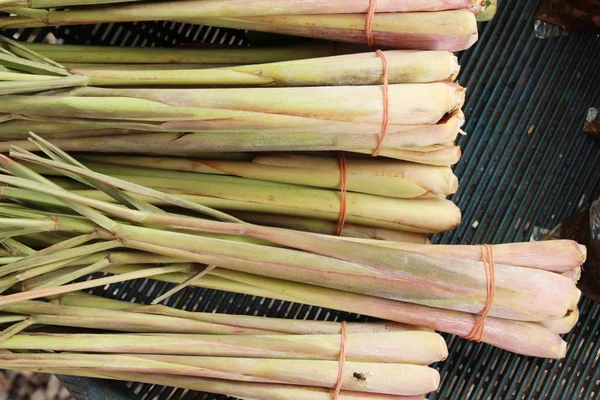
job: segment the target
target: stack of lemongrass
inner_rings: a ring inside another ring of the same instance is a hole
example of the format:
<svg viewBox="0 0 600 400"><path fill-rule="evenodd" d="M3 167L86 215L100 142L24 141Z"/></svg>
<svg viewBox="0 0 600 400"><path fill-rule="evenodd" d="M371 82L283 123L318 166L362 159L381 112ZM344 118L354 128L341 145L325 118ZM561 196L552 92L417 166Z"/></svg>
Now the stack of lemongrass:
<svg viewBox="0 0 600 400"><path fill-rule="evenodd" d="M0 57L6 71L0 71L0 109L2 113L0 139L0 151L7 151L11 143L30 150L28 142L19 142L31 131L56 140L56 144L69 151L131 153L147 153L177 156L199 156L207 152L310 151L342 150L371 155L381 142L381 156L425 164L450 167L460 158L460 149L453 144L464 119L461 110L465 94L464 89L454 83L459 69L456 57L447 51L384 51L390 85L387 97L382 89L383 73L382 59L374 52L317 58L293 59L321 55L322 47L298 48L272 55L263 49L249 57L249 49L211 50L190 50L191 54L182 54L183 60L196 61L195 52L200 52L208 63L225 62L231 67L200 69L179 68L167 69L149 66L121 69L119 62L132 63L131 57L120 58L122 51L111 48L106 50L117 64L67 69L46 56L69 61L99 61L77 56L98 53L97 49L87 47L61 51L64 46L24 46L5 37L2 41L5 51ZM152 57L165 61L172 59L172 52L157 49L132 51L132 55L145 62ZM275 61L288 58L293 61L246 65L238 63ZM389 117L383 138L384 113ZM384 112L387 98L389 102L388 113ZM151 90L147 86L161 86Z"/></svg>
<svg viewBox="0 0 600 400"><path fill-rule="evenodd" d="M571 241L511 244L492 246L492 260L482 258L480 246L454 246L424 245L331 236L244 223L227 214L179 197L92 171L57 148L37 137L31 138L50 158L41 157L20 149L13 149L10 158L0 156L0 166L12 175L0 176L0 181L6 185L0 192L7 201L1 206L3 234L11 251L1 269L1 288L22 291L0 297L0 306L32 299L56 295L138 278L151 277L179 283L168 295L188 285L192 285L294 301L348 311L465 336L471 333L483 309L490 309L480 340L514 352L534 356L558 358L565 356L566 344L558 334L570 330L576 321L579 292L575 286L586 249ZM60 172L63 176L102 191L119 203L109 202L65 189L25 166L22 161ZM98 270L115 275L79 283L67 283ZM148 197L170 206L161 208L147 202ZM28 206L11 203L10 199L24 200ZM43 199L53 198L52 207ZM487 265L494 264L490 276Z"/></svg>
<svg viewBox="0 0 600 400"><path fill-rule="evenodd" d="M10 15L0 19L0 28L17 28L43 26L120 22L165 20L277 33L356 43L370 43L380 46L393 48L463 50L471 46L477 39L476 14L484 8L485 0L433 0L425 1L403 0L267 0L255 1L225 0L181 0L145 2L121 0L9 0L3 2L0 9Z"/></svg>
<svg viewBox="0 0 600 400"><path fill-rule="evenodd" d="M336 322L302 321L181 311L162 306L146 306L80 294L73 294L54 299L52 303L27 301L3 307L0 317L0 323L7 326L0 335L0 368L7 369L76 375L161 384L261 400L280 398L299 400L329 399L339 379L341 386L340 399L380 399L417 398L437 389L440 377L438 372L427 365L444 359L447 355L446 344L441 336L431 331L394 323L347 323L342 334L341 324ZM341 351L345 360L341 366Z"/></svg>
<svg viewBox="0 0 600 400"><path fill-rule="evenodd" d="M444 51L390 51L385 53L389 80L389 124L383 135L385 100L381 85L383 60L374 53L355 54L272 63L191 70L173 69L121 70L100 68L66 69L46 57L55 56L62 60L81 61L78 55L88 54L90 47L60 50L63 46L25 46L5 38L6 54L0 54L9 71L0 73L7 81L0 84L0 109L6 114L2 123L0 151L6 151L13 145L35 151L35 144L23 140L30 130L52 137L62 149L90 152L156 153L174 156L206 156L204 160L181 159L106 158L121 167L98 166L97 170L161 190L184 196L187 200L222 210L254 213L239 215L249 221L271 220L274 225L332 234L342 231L351 236L425 243L424 234L447 231L460 223L460 210L444 197L455 192L458 183L449 166L458 160L460 151L453 143L463 121L461 110L465 91L453 82L459 69L455 55ZM319 157L288 153L305 150L351 150L344 170L337 157ZM191 50L209 54L214 51L216 60L245 60L247 49L233 50ZM303 57L309 51L323 51L322 46L297 48L278 57ZM204 152L261 151L288 151L287 155L266 155ZM185 89L179 86L233 86L237 88ZM369 156L382 140L382 160ZM109 48L114 60L127 61L131 58L119 58L122 52ZM173 89L135 88L150 85L172 85ZM157 54L167 61L173 54L158 49ZM238 86L276 85L281 87L259 88ZM267 61L269 52L256 55ZM193 174L183 172L198 164ZM339 197L347 189L346 201ZM348 229L337 220L348 221ZM178 172L156 171L167 168ZM274 218L256 213L275 214ZM94 85L119 87L101 88Z"/></svg>

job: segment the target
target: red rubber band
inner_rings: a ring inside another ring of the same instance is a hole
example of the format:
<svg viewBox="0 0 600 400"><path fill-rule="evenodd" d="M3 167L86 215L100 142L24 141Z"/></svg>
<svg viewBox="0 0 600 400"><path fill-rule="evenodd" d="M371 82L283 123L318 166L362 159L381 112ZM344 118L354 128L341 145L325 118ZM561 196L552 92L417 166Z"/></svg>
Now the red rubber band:
<svg viewBox="0 0 600 400"><path fill-rule="evenodd" d="M389 123L389 71L388 66L387 59L384 53L380 50L376 50L376 54L382 59L383 73L383 117L381 133L377 147L373 152L373 156L378 156L383 149L385 140L387 134Z"/></svg>
<svg viewBox="0 0 600 400"><path fill-rule="evenodd" d="M369 6L367 10L366 29L365 27L367 42L370 47L374 47L374 37L372 27L374 19L376 6L376 0L369 0Z"/></svg>
<svg viewBox="0 0 600 400"><path fill-rule="evenodd" d="M339 364L338 377L337 381L333 395L333 400L337 400L342 387L344 366L345 366L346 352L346 341L347 337L346 330L346 322L342 320L341 325L341 336L340 353Z"/></svg>
<svg viewBox="0 0 600 400"><path fill-rule="evenodd" d="M480 314L476 319L473 327L470 333L463 338L478 342L482 341L484 332L485 321L491 309L495 295L496 290L495 277L495 266L493 252L493 246L486 244L481 246L480 245L481 259L484 265L486 276L486 282L487 292L485 305Z"/></svg>
<svg viewBox="0 0 600 400"><path fill-rule="evenodd" d="M347 214L347 165L344 153L340 151L338 152L338 156L340 171L340 213L338 221L338 225L336 235L342 236Z"/></svg>

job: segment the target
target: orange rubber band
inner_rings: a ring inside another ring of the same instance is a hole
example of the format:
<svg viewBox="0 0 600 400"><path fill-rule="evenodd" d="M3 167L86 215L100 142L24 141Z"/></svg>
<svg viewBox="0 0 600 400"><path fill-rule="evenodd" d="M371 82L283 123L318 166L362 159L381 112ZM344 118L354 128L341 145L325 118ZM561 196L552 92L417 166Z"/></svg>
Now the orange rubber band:
<svg viewBox="0 0 600 400"><path fill-rule="evenodd" d="M340 202L340 213L338 221L338 225L336 235L342 236L347 214L347 166L345 157L343 152L338 152L338 156L340 171L340 189L341 193Z"/></svg>
<svg viewBox="0 0 600 400"><path fill-rule="evenodd" d="M383 117L381 133L377 147L373 153L373 156L378 156L383 149L385 140L387 134L389 123L389 71L388 66L387 59L385 55L381 50L377 50L376 54L381 58L383 67Z"/></svg>
<svg viewBox="0 0 600 400"><path fill-rule="evenodd" d="M344 366L345 366L346 352L346 341L347 337L346 330L346 322L342 320L341 325L341 336L340 353L339 364L338 377L337 381L333 395L333 400L337 400L342 387Z"/></svg>
<svg viewBox="0 0 600 400"><path fill-rule="evenodd" d="M480 245L481 259L484 265L486 276L486 282L487 292L485 305L480 314L476 319L473 327L470 333L464 338L478 342L482 341L485 327L485 321L491 309L495 295L496 290L495 277L495 267L493 251L493 246L486 244L481 246Z"/></svg>
<svg viewBox="0 0 600 400"><path fill-rule="evenodd" d="M366 29L365 27L367 42L370 47L374 47L374 37L372 27L374 19L376 6L376 0L369 0L369 6L367 10Z"/></svg>

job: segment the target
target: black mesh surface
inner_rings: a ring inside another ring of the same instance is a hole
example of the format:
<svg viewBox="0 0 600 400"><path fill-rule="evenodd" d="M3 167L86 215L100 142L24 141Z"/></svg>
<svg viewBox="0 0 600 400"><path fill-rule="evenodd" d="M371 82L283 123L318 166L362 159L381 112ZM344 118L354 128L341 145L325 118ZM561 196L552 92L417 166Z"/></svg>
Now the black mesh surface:
<svg viewBox="0 0 600 400"><path fill-rule="evenodd" d="M583 133L582 128L588 108L600 105L600 38L594 35L579 35L540 40L534 38L532 17L537 7L537 1L504 0L494 21L480 26L480 40L473 48L461 55L462 70L459 81L468 88L468 98L464 110L468 119L465 130L469 134L459 139L464 156L455 169L460 181L459 190L453 198L463 211L464 218L461 227L434 239L444 243L494 243L529 240L534 231L551 228L578 208L600 194L600 144ZM591 399L600 397L599 350L599 306L584 298L581 303L581 319L574 331L565 337L570 345L566 360L556 361L519 356L482 344L476 344L447 335L451 357L438 366L443 377L439 393L430 395L430 399ZM82 44L165 46L204 42L235 45L246 45L246 35L239 31L166 22L153 23L109 24L24 31L20 39L40 41L50 32L63 43ZM210 290L187 289L168 300L167 305L190 310L309 319L363 321L365 317L298 304ZM144 303L170 288L169 284L143 280L95 290L95 294ZM222 399L226 397L155 386L129 384L139 399Z"/></svg>

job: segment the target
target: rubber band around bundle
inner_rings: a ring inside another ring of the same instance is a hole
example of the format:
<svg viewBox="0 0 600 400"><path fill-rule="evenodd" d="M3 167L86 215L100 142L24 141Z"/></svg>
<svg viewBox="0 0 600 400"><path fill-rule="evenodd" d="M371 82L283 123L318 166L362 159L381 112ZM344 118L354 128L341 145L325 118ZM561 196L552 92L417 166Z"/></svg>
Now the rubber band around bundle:
<svg viewBox="0 0 600 400"><path fill-rule="evenodd" d="M376 53L382 60L383 72L383 117L381 133L379 139L377 147L374 151L373 154L374 157L378 156L383 149L385 140L387 134L389 123L389 71L388 66L387 59L385 55L382 50L377 50Z"/></svg>
<svg viewBox="0 0 600 400"><path fill-rule="evenodd" d="M338 221L338 225L336 235L340 236L342 235L346 219L347 211L347 165L344 153L340 151L338 152L338 156L340 172L340 212Z"/></svg>
<svg viewBox="0 0 600 400"><path fill-rule="evenodd" d="M346 355L346 341L347 337L346 328L346 322L342 320L341 325L341 337L340 350L339 365L338 376L335 388L333 395L333 400L337 400L342 387L343 377Z"/></svg>
<svg viewBox="0 0 600 400"><path fill-rule="evenodd" d="M369 0L369 6L367 10L367 15L365 31L366 33L367 42L370 47L374 47L374 37L372 28L375 15L376 3L377 0Z"/></svg>
<svg viewBox="0 0 600 400"><path fill-rule="evenodd" d="M482 341L485 327L485 321L491 309L495 295L496 290L495 277L495 267L493 251L493 247L488 244L480 246L481 259L484 265L486 277L486 289L487 287L486 301L483 309L476 319L473 327L470 333L466 336L464 338L468 340L472 340L478 342Z"/></svg>

